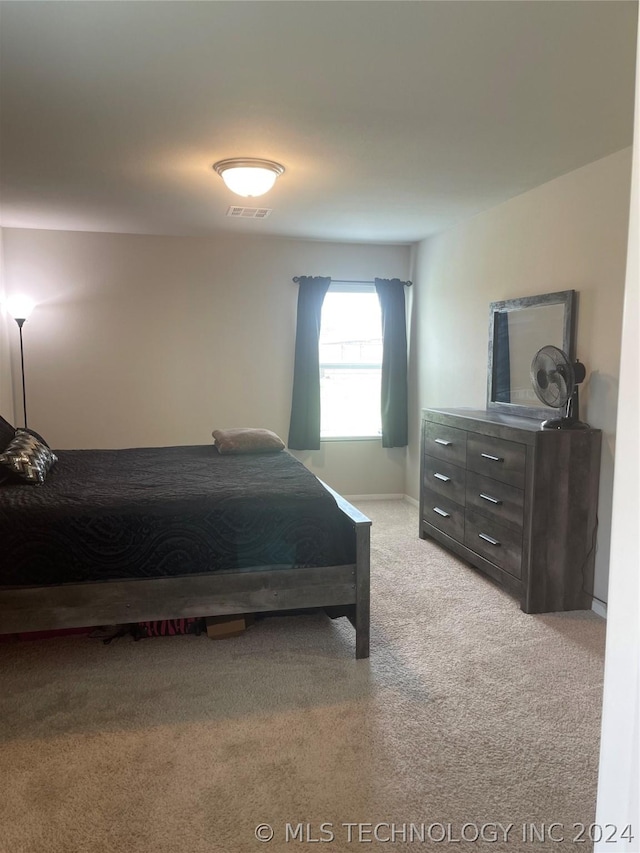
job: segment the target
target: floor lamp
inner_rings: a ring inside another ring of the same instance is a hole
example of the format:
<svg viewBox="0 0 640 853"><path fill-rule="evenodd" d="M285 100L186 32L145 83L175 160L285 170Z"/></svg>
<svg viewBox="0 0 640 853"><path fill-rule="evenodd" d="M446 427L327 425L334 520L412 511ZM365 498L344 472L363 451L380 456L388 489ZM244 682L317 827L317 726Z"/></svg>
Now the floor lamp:
<svg viewBox="0 0 640 853"><path fill-rule="evenodd" d="M20 337L20 348L21 370L24 420L24 427L27 428L26 389L25 382L24 359L22 327L34 308L34 303L30 298L23 296L14 296L9 298L7 305L8 311L18 325Z"/></svg>

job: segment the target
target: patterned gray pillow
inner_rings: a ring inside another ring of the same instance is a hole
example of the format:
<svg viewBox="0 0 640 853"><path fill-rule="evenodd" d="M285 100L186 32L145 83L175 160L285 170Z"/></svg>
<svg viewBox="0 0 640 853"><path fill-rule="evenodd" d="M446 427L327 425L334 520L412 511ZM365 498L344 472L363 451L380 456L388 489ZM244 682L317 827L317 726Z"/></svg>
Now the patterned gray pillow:
<svg viewBox="0 0 640 853"><path fill-rule="evenodd" d="M15 428L0 415L0 452L3 451L15 435Z"/></svg>
<svg viewBox="0 0 640 853"><path fill-rule="evenodd" d="M9 472L13 477L27 483L38 484L44 483L47 474L50 469L58 460L54 453L44 444L34 436L24 431L19 431L0 455L0 473Z"/></svg>

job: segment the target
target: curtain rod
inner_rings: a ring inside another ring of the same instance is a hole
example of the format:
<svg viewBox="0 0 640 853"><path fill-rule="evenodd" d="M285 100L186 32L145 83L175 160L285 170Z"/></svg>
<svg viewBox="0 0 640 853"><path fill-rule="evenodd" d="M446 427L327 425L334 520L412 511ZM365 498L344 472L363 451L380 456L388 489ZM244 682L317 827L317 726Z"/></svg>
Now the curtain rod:
<svg viewBox="0 0 640 853"><path fill-rule="evenodd" d="M368 281L362 280L343 280L331 279L331 283L358 284L364 284L373 285L376 283L372 280ZM300 280L300 276L296 276L292 280L297 284ZM412 286L412 281L404 281L403 284L407 286Z"/></svg>

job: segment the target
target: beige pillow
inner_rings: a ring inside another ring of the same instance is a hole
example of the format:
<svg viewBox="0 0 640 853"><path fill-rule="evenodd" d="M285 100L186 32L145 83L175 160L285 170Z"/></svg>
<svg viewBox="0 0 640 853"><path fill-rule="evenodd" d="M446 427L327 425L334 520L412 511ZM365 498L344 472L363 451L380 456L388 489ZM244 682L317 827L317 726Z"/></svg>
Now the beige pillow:
<svg viewBox="0 0 640 853"><path fill-rule="evenodd" d="M278 435L268 429L250 428L235 428L237 429L216 430L212 433L215 445L221 454L259 453L278 452L284 449L285 445Z"/></svg>

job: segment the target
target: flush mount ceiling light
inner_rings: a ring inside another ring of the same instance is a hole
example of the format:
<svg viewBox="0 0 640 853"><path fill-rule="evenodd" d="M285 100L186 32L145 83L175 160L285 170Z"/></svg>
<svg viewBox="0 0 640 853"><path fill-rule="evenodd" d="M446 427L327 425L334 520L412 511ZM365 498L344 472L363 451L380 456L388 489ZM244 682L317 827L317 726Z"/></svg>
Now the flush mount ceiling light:
<svg viewBox="0 0 640 853"><path fill-rule="evenodd" d="M233 158L220 161L214 164L213 168L222 178L227 187L233 192L244 197L254 197L261 196L272 188L277 177L284 173L284 166L272 161L248 158Z"/></svg>

